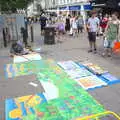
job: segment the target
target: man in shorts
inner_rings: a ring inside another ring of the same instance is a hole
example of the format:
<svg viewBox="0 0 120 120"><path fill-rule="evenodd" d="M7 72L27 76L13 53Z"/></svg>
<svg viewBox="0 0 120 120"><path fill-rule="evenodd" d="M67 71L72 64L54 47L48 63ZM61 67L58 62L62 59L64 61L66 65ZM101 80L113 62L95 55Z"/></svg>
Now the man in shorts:
<svg viewBox="0 0 120 120"><path fill-rule="evenodd" d="M99 23L100 23L98 18L96 17L96 13L97 12L93 11L90 13L92 14L90 18L89 18L87 23L88 35L90 47L90 50L87 52L93 52L94 51L95 54L97 50L96 45L96 33L98 32L99 28ZM95 49L93 49L93 48L94 48Z"/></svg>

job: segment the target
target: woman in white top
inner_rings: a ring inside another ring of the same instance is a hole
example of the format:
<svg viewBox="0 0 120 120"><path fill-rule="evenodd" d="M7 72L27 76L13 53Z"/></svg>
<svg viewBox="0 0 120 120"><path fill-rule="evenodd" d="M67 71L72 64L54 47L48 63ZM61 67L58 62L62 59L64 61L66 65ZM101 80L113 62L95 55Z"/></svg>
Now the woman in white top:
<svg viewBox="0 0 120 120"><path fill-rule="evenodd" d="M77 32L77 21L76 17L73 17L71 21L71 25L73 32L73 36L75 36Z"/></svg>

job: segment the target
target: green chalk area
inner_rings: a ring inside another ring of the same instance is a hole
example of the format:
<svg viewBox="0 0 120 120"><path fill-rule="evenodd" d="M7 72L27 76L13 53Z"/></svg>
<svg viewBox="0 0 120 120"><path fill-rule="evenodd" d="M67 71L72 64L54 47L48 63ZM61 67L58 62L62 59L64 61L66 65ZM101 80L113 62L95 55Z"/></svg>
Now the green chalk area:
<svg viewBox="0 0 120 120"><path fill-rule="evenodd" d="M68 77L68 76L54 61L48 60L43 60L39 61L35 61L26 63L23 64L26 64L28 71L32 71L33 74L36 74L37 78L39 81L50 82L52 83L58 88L59 92L59 98L48 101L45 103L38 105L34 106L34 108L35 114L27 114L27 116L23 116L22 120L70 120L81 117L81 118L89 115L96 114L103 112L105 112L105 110L103 106L101 105L90 95L79 85L78 86L77 82Z"/></svg>

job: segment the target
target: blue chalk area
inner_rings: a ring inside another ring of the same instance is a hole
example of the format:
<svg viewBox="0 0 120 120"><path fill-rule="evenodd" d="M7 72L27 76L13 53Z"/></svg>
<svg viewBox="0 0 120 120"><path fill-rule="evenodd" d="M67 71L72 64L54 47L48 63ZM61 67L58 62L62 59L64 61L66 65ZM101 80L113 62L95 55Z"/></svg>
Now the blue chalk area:
<svg viewBox="0 0 120 120"><path fill-rule="evenodd" d="M35 114L35 112L33 108L29 108L29 111L33 114Z"/></svg>
<svg viewBox="0 0 120 120"><path fill-rule="evenodd" d="M83 64L76 62L75 63L81 68L85 68L85 66Z"/></svg>
<svg viewBox="0 0 120 120"><path fill-rule="evenodd" d="M15 76L15 72L14 72L12 64L11 64L9 69L10 70L8 71L12 73L12 77ZM5 78L8 78L8 72L6 71L7 65L4 65L4 68Z"/></svg>
<svg viewBox="0 0 120 120"><path fill-rule="evenodd" d="M16 71L13 69L13 65L11 63L10 68L10 72L12 73L12 77L14 77L16 75Z"/></svg>
<svg viewBox="0 0 120 120"><path fill-rule="evenodd" d="M14 119L9 118L9 112L17 108L17 106L14 100L15 99L7 99L5 102L5 114L6 120L20 120L18 118Z"/></svg>
<svg viewBox="0 0 120 120"><path fill-rule="evenodd" d="M87 91L91 91L102 88L103 87L107 87L107 85L103 85L99 86L95 86L97 87L87 89Z"/></svg>
<svg viewBox="0 0 120 120"><path fill-rule="evenodd" d="M109 73L105 73L103 74L99 77L109 85L120 83L120 79L116 78L116 77Z"/></svg>
<svg viewBox="0 0 120 120"><path fill-rule="evenodd" d="M20 103L21 106L22 116L27 116L27 113L24 102Z"/></svg>
<svg viewBox="0 0 120 120"><path fill-rule="evenodd" d="M8 78L8 72L7 74L6 69L7 65L4 65L4 72L5 78Z"/></svg>
<svg viewBox="0 0 120 120"><path fill-rule="evenodd" d="M44 95L40 93L41 94L36 94L39 96L41 97L39 98L42 98L41 104L48 102L47 101Z"/></svg>
<svg viewBox="0 0 120 120"><path fill-rule="evenodd" d="M13 74L13 68L11 64L10 67L9 71Z"/></svg>

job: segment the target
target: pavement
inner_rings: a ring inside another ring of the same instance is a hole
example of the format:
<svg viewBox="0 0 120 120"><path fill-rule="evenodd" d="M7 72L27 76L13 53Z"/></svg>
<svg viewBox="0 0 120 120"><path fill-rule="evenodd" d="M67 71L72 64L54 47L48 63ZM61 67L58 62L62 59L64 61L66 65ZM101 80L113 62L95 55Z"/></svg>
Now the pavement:
<svg viewBox="0 0 120 120"><path fill-rule="evenodd" d="M84 33L80 33L77 37L73 37L68 35L61 36L61 41L63 42L58 43L57 41L56 44L52 45L44 45L40 35L40 26L37 24L35 24L34 27L34 43L29 43L35 48L41 48L41 56L46 59L51 58L57 61L71 60L79 62L82 62L89 61L93 63L97 64L117 77L120 78L120 55L112 55L112 57L102 57L101 55L103 51L103 41L101 37L100 36L98 40L97 38L97 46L98 50L97 54L92 53L88 53L89 46L88 42L87 35L84 31ZM19 88L15 93L15 95L13 91L17 89L19 82L14 82L16 83L12 84L6 80L5 76L4 75L4 64L13 63L12 58L9 57L9 47L7 48L0 48L0 74L0 101L1 99L0 106L0 114L3 116L0 116L1 117L0 120L5 120L4 116L5 114L5 106L4 102L5 98L16 97L26 94L30 94L34 92L35 93L42 92L43 90L42 85L40 88L42 89L35 89L34 91L30 88L25 90L26 93L24 93L24 91L23 87ZM117 84L113 85L101 88L95 89L97 90L89 91L89 92L92 96L108 110L118 113L120 116L120 84ZM22 81L23 78L24 79L29 80L29 76L23 76L23 77L16 78L20 80L17 81ZM23 82L20 84L22 85L27 84ZM12 91L11 86L13 85L14 89ZM36 81L36 80L33 75L34 81ZM11 88L8 90L9 86ZM11 79L12 83L14 80L12 81Z"/></svg>

